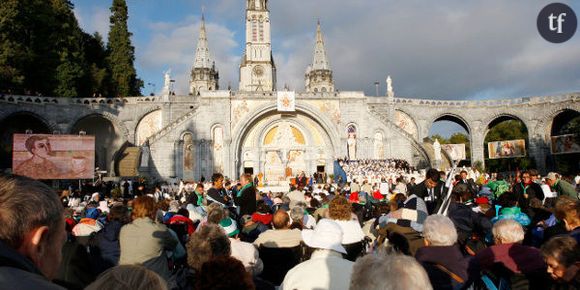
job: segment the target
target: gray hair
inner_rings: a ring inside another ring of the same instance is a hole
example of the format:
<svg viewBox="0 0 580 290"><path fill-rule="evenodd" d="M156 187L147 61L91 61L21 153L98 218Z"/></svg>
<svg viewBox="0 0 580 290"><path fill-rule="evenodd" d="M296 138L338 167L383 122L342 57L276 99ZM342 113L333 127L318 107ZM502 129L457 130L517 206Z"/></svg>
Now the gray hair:
<svg viewBox="0 0 580 290"><path fill-rule="evenodd" d="M516 221L511 219L502 219L494 224L493 229L492 227L492 232L494 239L499 241L503 244L513 243L517 243L523 241L525 233L522 226Z"/></svg>
<svg viewBox="0 0 580 290"><path fill-rule="evenodd" d="M350 290L397 290L418 289L433 290L430 281L424 269L413 257L397 254L393 254L387 255L383 252L375 254L369 254L357 260L353 267L350 285Z"/></svg>
<svg viewBox="0 0 580 290"><path fill-rule="evenodd" d="M168 289L165 280L155 272L139 265L120 265L109 269L105 272L96 280L84 289L91 290L105 289L114 290L136 289L151 290L164 290Z"/></svg>
<svg viewBox="0 0 580 290"><path fill-rule="evenodd" d="M457 242L458 236L455 226L451 220L451 219L446 216L440 215L432 215L428 216L423 225L423 234L424 238L434 246L451 246Z"/></svg>
<svg viewBox="0 0 580 290"><path fill-rule="evenodd" d="M298 206L297 206L293 208L292 209L290 212L290 216L292 220L293 221L302 223L304 218L304 209Z"/></svg>
<svg viewBox="0 0 580 290"><path fill-rule="evenodd" d="M64 209L57 193L45 184L30 178L12 175L0 175L0 240L13 249L20 247L26 235L31 231L40 226L47 226L49 230L48 240L50 241L54 238L60 223L64 223Z"/></svg>

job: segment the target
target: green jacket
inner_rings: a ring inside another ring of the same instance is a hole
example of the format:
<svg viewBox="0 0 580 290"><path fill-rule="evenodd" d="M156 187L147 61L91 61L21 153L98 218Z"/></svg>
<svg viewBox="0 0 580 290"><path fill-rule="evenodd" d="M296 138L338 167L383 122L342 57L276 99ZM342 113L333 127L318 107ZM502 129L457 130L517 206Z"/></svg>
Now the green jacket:
<svg viewBox="0 0 580 290"><path fill-rule="evenodd" d="M561 179L556 182L556 183L553 187L553 188L558 194L558 196L567 195L576 199L578 199L578 194L575 189L573 185L566 181Z"/></svg>

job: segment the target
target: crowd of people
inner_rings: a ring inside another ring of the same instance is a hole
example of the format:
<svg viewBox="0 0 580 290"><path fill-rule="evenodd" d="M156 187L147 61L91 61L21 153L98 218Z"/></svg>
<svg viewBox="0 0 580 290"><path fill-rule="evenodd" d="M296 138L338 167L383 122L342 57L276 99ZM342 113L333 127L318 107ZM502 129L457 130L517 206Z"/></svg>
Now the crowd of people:
<svg viewBox="0 0 580 290"><path fill-rule="evenodd" d="M81 190L64 189L58 194L44 183L20 176L1 175L0 183L0 289L47 289L443 289L580 289L580 176L568 181L553 172L542 178L535 169L516 173L513 182L508 182L500 175L474 175L474 171L444 172L429 168L415 181L409 178L410 167L404 161L357 161L342 161L343 168L356 168L352 180L336 183L318 183L325 178L295 183L288 192L259 191L252 175L244 174L237 180L229 180L217 172L208 182L181 182L177 184L151 184L141 181L86 186Z"/></svg>
<svg viewBox="0 0 580 290"><path fill-rule="evenodd" d="M398 159L382 159L378 160L372 159L350 160L344 159L346 160L339 159L338 162L339 166L345 171L348 180L344 181L350 181L356 179L361 180L365 178L372 182L379 182L382 180L386 180L391 179L395 176L399 176L409 174L411 174L414 169L406 160Z"/></svg>

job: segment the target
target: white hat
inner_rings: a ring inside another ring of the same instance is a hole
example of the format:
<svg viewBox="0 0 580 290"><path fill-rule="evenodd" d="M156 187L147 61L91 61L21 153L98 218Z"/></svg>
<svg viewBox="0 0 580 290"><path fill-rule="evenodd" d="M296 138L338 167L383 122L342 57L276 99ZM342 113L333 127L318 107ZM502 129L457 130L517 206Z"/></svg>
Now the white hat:
<svg viewBox="0 0 580 290"><path fill-rule="evenodd" d="M347 253L345 249L341 244L342 240L343 232L340 226L335 222L329 219L321 219L313 230L304 229L302 232L302 238L306 245L313 248L335 250L333 251L339 252L345 254Z"/></svg>
<svg viewBox="0 0 580 290"><path fill-rule="evenodd" d="M558 179L558 174L554 172L549 172L547 176L546 177L547 179L556 180Z"/></svg>

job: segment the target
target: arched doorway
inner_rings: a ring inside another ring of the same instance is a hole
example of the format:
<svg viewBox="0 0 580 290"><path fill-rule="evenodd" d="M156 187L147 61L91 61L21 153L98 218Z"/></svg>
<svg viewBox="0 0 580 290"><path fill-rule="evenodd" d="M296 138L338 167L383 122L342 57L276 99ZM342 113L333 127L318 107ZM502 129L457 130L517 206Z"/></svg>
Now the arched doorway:
<svg viewBox="0 0 580 290"><path fill-rule="evenodd" d="M471 133L466 121L462 118L456 115L450 114L443 114L435 119L432 123L429 132L429 138L428 142L435 142L435 138L440 143L442 151L441 150L442 163L443 167L451 167L454 160L461 160L458 166L471 166Z"/></svg>
<svg viewBox="0 0 580 290"><path fill-rule="evenodd" d="M251 118L245 121L245 125L235 129L233 136L240 136L233 141L234 156L237 166L235 174L238 175L243 172L252 173L260 178L260 182L266 182L270 185L287 185L290 176L294 176L304 171L306 175L310 175L317 171L323 171L330 175L334 169L333 164L338 134L324 117L318 115L314 112L302 108L293 114L282 114L276 111L275 107L268 107L260 110Z"/></svg>
<svg viewBox="0 0 580 290"><path fill-rule="evenodd" d="M294 176L303 171L307 171L306 162L305 158L307 153L308 144L304 135L297 125L286 121L281 121L267 129L267 131L261 143L261 148L266 157L263 161L264 173L265 180L270 183L276 183L285 184L288 177Z"/></svg>
<svg viewBox="0 0 580 290"><path fill-rule="evenodd" d="M12 158L13 138L13 134L19 133L22 134L28 133L41 134L48 134L52 133L48 125L39 117L31 113L25 112L19 112L11 115L4 119L0 123L0 170L12 168Z"/></svg>
<svg viewBox="0 0 580 290"><path fill-rule="evenodd" d="M564 110L554 117L550 130L550 138L551 158L547 164L549 169L566 175L569 174L576 174L580 169L580 112L573 110Z"/></svg>
<svg viewBox="0 0 580 290"><path fill-rule="evenodd" d="M101 170L105 170L110 174L114 168L113 157L115 153L121 146L123 141L120 134L111 121L99 114L95 114L86 116L77 121L71 130L70 134L76 134L83 133L87 135L95 136L95 170L97 167Z"/></svg>
<svg viewBox="0 0 580 290"><path fill-rule="evenodd" d="M535 161L528 155L529 143L528 128L522 120L515 116L509 115L502 115L492 120L487 126L484 141L484 150L485 166L488 171L493 172L512 172L518 169L522 170L536 167Z"/></svg>

